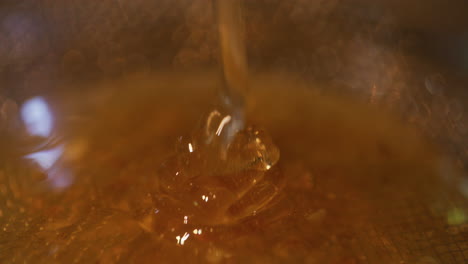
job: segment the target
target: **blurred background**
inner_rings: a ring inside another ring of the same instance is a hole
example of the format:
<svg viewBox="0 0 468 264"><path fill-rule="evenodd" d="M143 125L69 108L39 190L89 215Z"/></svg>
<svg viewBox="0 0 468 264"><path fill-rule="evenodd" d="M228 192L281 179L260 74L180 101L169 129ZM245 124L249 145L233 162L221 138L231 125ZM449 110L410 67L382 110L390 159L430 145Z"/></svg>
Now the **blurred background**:
<svg viewBox="0 0 468 264"><path fill-rule="evenodd" d="M244 2L248 60L251 73L266 71L283 71L311 83L311 87L350 96L367 103L378 104L398 113L406 120L424 129L428 135L442 143L445 149L457 157L459 166L466 169L468 158L468 149L465 141L468 131L465 104L468 99L468 7L463 0L396 1L384 0L379 1L361 0L354 1L334 0L256 0ZM9 98L19 102L34 95L60 92L67 82L84 82L113 78L137 72L187 71L219 67L219 53L214 0L80 0L66 1L44 0L2 0L0 6L0 98Z"/></svg>

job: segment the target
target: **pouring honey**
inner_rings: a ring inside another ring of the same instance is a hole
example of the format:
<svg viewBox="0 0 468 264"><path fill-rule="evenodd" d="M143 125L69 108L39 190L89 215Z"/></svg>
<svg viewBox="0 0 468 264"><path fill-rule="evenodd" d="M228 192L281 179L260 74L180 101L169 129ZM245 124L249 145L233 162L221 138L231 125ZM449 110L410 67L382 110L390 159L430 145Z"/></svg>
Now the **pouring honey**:
<svg viewBox="0 0 468 264"><path fill-rule="evenodd" d="M279 72L257 72L248 74L240 21L236 20L241 10L233 1L220 1L218 6L222 57L222 74L215 71L145 73L89 84L78 84L57 96L34 97L19 103L2 98L0 168L0 261L8 263L154 263L415 263L439 263L440 259L430 248L421 246L421 238L439 239L449 226L460 226L465 222L464 199L447 179L459 174L452 162L439 152L422 134L383 109L329 93L322 93L292 75ZM428 218L439 220L436 225L423 225Z"/></svg>

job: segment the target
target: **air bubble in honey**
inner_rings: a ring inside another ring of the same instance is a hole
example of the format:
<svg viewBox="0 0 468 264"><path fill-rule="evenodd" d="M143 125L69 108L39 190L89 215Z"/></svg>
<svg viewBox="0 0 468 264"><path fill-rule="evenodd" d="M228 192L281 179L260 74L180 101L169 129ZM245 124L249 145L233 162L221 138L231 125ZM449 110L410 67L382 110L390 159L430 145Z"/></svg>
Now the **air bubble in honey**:
<svg viewBox="0 0 468 264"><path fill-rule="evenodd" d="M190 139L180 138L177 143L176 154L163 163L158 176L158 188L155 192L156 202L161 201L161 207L180 214L189 215L199 223L204 224L222 224L231 223L260 211L276 196L281 185L281 174L275 166L279 159L279 150L267 133L251 126L238 131L225 143L224 133L228 133L231 119L214 111L209 114L200 130L196 131Z"/></svg>

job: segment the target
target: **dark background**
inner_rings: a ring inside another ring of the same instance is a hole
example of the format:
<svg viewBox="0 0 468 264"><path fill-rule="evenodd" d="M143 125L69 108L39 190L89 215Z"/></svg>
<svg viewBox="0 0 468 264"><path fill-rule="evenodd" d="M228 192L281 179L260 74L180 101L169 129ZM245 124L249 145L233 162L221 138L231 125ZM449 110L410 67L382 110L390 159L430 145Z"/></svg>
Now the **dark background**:
<svg viewBox="0 0 468 264"><path fill-rule="evenodd" d="M468 7L463 0L429 0L423 1L383 0L379 1L363 0L348 1L342 0L245 0L244 7L248 59L251 74L260 71L289 72L311 84L312 89L353 97L364 102L381 105L401 115L403 119L417 125L459 159L459 165L466 168L468 149L465 139L468 135L468 120L465 107L468 97ZM30 96L63 92L66 83L86 82L119 77L130 73L175 70L196 70L219 67L219 53L216 17L213 11L213 0L23 0L2 0L0 4L0 97L12 99L19 103Z"/></svg>

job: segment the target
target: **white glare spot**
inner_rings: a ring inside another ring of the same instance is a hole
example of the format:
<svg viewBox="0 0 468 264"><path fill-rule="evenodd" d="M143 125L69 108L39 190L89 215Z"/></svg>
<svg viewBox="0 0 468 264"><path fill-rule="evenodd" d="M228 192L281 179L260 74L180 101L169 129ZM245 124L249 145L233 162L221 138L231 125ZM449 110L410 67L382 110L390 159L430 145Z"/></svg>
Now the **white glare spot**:
<svg viewBox="0 0 468 264"><path fill-rule="evenodd" d="M184 216L184 224L187 224L188 222L188 216Z"/></svg>
<svg viewBox="0 0 468 264"><path fill-rule="evenodd" d="M202 200L205 200L203 201L208 202L209 198L208 196L202 195Z"/></svg>
<svg viewBox="0 0 468 264"><path fill-rule="evenodd" d="M45 100L41 97L35 97L30 99L24 103L21 109L21 116L25 124L28 131L31 135L45 137L49 136L52 130L53 122L53 118L49 108Z"/></svg>
<svg viewBox="0 0 468 264"><path fill-rule="evenodd" d="M202 234L202 230L200 229L194 229L193 232L193 234L197 235L201 235Z"/></svg>
<svg viewBox="0 0 468 264"><path fill-rule="evenodd" d="M208 136L210 133L210 131L209 130L211 126L212 119L216 116L220 116L221 114L216 110L214 110L214 111L210 113L207 120L206 133Z"/></svg>
<svg viewBox="0 0 468 264"><path fill-rule="evenodd" d="M271 165L266 165L266 169L269 170L271 167Z"/></svg>
<svg viewBox="0 0 468 264"><path fill-rule="evenodd" d="M220 136L221 133L225 125L231 121L231 116L229 115L225 117L224 117L221 122L216 132L216 135L219 136Z"/></svg>
<svg viewBox="0 0 468 264"><path fill-rule="evenodd" d="M177 244L180 245L184 245L185 241L187 240L190 235L190 233L189 235L186 231L182 237L178 236L176 236Z"/></svg>
<svg viewBox="0 0 468 264"><path fill-rule="evenodd" d="M52 187L60 189L70 186L72 182L73 177L69 170L60 166L57 161L60 159L64 152L64 146L60 144L60 146L50 149L37 152L23 156L28 159L35 161L47 175L48 182L50 183Z"/></svg>
<svg viewBox="0 0 468 264"><path fill-rule="evenodd" d="M189 152L192 153L193 151L193 147L191 143L188 144Z"/></svg>
<svg viewBox="0 0 468 264"><path fill-rule="evenodd" d="M188 238L190 235L186 232L182 238L181 237L181 241L180 244L183 245L184 245L184 243Z"/></svg>
<svg viewBox="0 0 468 264"><path fill-rule="evenodd" d="M63 146L62 146L57 147L52 149L36 152L25 156L25 158L33 160L38 164L41 168L46 170L51 168L59 158L60 158L64 151Z"/></svg>

